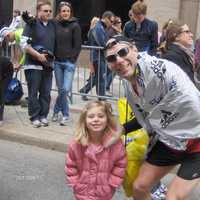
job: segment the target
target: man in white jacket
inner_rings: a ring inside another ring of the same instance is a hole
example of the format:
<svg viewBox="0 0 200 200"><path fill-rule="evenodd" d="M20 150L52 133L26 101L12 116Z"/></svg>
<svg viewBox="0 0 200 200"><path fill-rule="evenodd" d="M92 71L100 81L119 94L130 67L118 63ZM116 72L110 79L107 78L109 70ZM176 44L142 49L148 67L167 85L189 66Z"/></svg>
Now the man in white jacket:
<svg viewBox="0 0 200 200"><path fill-rule="evenodd" d="M133 188L133 196L134 200L151 200L149 191L154 184L173 169L176 165L180 164L179 169L169 188L166 197L167 200L181 200L186 199L189 194L199 181L200 173L200 93L190 80L186 73L182 71L180 67L173 63L163 59L159 59L144 53L139 54L134 44L126 38L122 36L117 36L112 38L107 42L106 49L106 59L110 69L126 80L125 87L128 101L134 111L136 118L136 122L146 129L150 133L155 133L156 143L149 152L145 161L141 167L138 177L134 183Z"/></svg>

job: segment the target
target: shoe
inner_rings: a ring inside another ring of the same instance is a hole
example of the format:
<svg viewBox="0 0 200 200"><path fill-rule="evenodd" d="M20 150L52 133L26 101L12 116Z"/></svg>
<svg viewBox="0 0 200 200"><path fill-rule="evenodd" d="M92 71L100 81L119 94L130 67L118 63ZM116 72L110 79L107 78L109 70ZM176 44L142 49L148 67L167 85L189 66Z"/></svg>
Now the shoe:
<svg viewBox="0 0 200 200"><path fill-rule="evenodd" d="M88 101L89 100L87 96L83 96L80 98L84 101Z"/></svg>
<svg viewBox="0 0 200 200"><path fill-rule="evenodd" d="M48 120L46 118L42 118L40 119L41 125L45 127L49 125Z"/></svg>
<svg viewBox="0 0 200 200"><path fill-rule="evenodd" d="M58 120L58 113L54 113L52 117L52 122L57 122Z"/></svg>
<svg viewBox="0 0 200 200"><path fill-rule="evenodd" d="M1 119L0 123L0 127L4 126L3 125L3 121Z"/></svg>
<svg viewBox="0 0 200 200"><path fill-rule="evenodd" d="M157 186L159 187L155 189L151 195L152 200L165 200L167 189L167 187L162 183L159 184L161 185Z"/></svg>
<svg viewBox="0 0 200 200"><path fill-rule="evenodd" d="M111 97L113 96L113 93L111 91L107 90L106 92L106 96Z"/></svg>
<svg viewBox="0 0 200 200"><path fill-rule="evenodd" d="M37 119L35 120L34 120L31 122L34 128L38 128L41 127L41 122Z"/></svg>
<svg viewBox="0 0 200 200"><path fill-rule="evenodd" d="M65 118L64 116L60 122L60 125L63 126L68 125L66 124L72 121L72 119L67 116Z"/></svg>

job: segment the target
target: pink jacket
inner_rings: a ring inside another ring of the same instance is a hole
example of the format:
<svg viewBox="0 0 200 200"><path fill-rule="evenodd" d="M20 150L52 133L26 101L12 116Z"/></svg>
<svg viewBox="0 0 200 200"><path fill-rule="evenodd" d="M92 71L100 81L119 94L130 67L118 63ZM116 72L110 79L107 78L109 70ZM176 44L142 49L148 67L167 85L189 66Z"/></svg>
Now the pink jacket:
<svg viewBox="0 0 200 200"><path fill-rule="evenodd" d="M66 158L65 173L66 173L68 185L72 187L74 191L75 196L77 200L110 200L115 192L115 189L121 185L123 180L127 163L125 148L120 138L113 140L108 136L104 141L102 145L95 146L91 144L87 146L83 146L75 141L70 144L68 148L68 152ZM109 143L109 147L105 147L105 143Z"/></svg>

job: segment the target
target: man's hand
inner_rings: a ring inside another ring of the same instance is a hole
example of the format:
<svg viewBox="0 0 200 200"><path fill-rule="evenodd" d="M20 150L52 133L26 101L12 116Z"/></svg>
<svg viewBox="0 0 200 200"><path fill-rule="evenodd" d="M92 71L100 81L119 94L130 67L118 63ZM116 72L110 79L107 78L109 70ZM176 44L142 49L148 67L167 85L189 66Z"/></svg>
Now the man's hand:
<svg viewBox="0 0 200 200"><path fill-rule="evenodd" d="M43 63L46 62L47 62L46 56L48 55L46 54L42 54L38 53L37 60Z"/></svg>
<svg viewBox="0 0 200 200"><path fill-rule="evenodd" d="M13 68L14 66L14 70L15 72L19 71L22 65L20 64L14 64Z"/></svg>

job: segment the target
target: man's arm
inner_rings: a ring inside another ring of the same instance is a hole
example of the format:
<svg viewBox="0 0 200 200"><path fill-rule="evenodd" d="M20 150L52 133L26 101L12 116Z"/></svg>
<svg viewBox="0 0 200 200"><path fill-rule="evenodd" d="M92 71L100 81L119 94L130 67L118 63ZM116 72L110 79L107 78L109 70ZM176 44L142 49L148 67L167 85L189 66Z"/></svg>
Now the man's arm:
<svg viewBox="0 0 200 200"><path fill-rule="evenodd" d="M138 122L136 118L134 118L128 122L124 123L123 125L124 133L126 134L130 132L135 131L143 127L138 123Z"/></svg>
<svg viewBox="0 0 200 200"><path fill-rule="evenodd" d="M31 27L32 26L26 25L23 32L20 43L20 45L23 51L35 58L37 60L41 62L45 62L47 61L45 55L46 54L41 54L38 52L33 48L32 48L31 44L29 44L28 40L32 39L31 32L32 31L33 31Z"/></svg>

